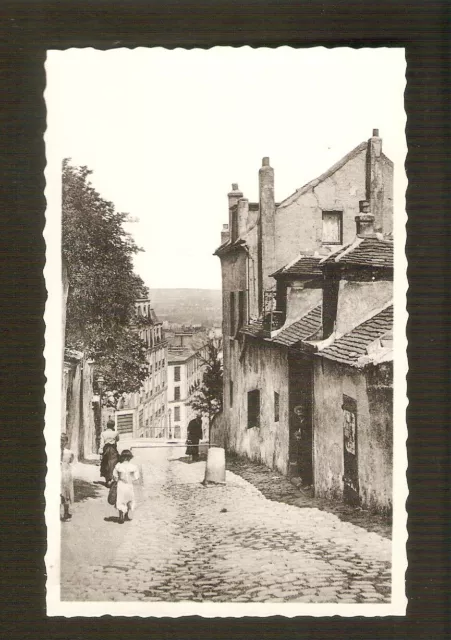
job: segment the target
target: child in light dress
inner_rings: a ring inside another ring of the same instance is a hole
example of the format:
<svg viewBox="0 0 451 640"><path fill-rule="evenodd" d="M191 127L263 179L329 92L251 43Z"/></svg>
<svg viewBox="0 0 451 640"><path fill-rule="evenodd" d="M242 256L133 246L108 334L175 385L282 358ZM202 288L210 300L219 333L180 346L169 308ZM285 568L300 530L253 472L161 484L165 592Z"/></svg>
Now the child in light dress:
<svg viewBox="0 0 451 640"><path fill-rule="evenodd" d="M133 456L130 450L124 449L120 455L119 461L115 467L113 473L113 478L117 483L117 490L116 507L119 512L119 521L121 524L125 521L130 520L130 513L135 507L135 499L133 482L139 479L139 470L137 466L131 462Z"/></svg>
<svg viewBox="0 0 451 640"><path fill-rule="evenodd" d="M68 438L66 434L61 434L61 488L60 492L61 498L61 503L64 509L64 515L62 519L65 521L69 520L72 516L70 513L70 504L73 504L74 500L74 485L73 480L72 465L75 455L67 446L68 442Z"/></svg>

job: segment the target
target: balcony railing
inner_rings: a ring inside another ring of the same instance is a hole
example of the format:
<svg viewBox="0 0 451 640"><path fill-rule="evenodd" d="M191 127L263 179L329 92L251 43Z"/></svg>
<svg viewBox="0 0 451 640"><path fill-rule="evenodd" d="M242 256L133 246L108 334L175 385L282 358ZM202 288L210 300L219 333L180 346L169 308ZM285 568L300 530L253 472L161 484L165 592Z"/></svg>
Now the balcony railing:
<svg viewBox="0 0 451 640"><path fill-rule="evenodd" d="M264 297L263 304L264 302L263 317L263 330L271 332L276 331L282 327L284 322L284 313L281 311L276 309L276 289L264 290Z"/></svg>
<svg viewBox="0 0 451 640"><path fill-rule="evenodd" d="M271 333L278 330L283 326L284 322L284 314L282 311L278 311L274 310L266 314L263 321L263 326L264 330L268 331Z"/></svg>

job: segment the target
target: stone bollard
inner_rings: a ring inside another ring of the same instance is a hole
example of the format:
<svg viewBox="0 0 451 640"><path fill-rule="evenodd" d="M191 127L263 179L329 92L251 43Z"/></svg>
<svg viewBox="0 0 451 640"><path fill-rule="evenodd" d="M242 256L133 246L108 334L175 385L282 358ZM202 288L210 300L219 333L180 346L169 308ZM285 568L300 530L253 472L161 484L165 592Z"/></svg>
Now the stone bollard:
<svg viewBox="0 0 451 640"><path fill-rule="evenodd" d="M225 484L225 452L224 448L216 447L212 447L208 450L205 474L203 484L207 484L211 483L218 484Z"/></svg>

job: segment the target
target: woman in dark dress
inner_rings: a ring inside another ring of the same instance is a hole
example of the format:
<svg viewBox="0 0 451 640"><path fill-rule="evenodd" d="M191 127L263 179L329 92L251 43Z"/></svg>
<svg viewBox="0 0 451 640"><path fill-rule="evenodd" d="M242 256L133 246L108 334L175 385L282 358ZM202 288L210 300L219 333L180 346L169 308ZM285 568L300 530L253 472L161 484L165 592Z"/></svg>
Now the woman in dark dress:
<svg viewBox="0 0 451 640"><path fill-rule="evenodd" d="M117 442L119 439L119 435L116 430L114 421L108 421L106 430L101 433L101 442L99 452L101 456L100 476L105 478L106 487L112 483L114 469L119 459L119 454L117 448Z"/></svg>
<svg viewBox="0 0 451 640"><path fill-rule="evenodd" d="M190 421L188 426L186 455L190 455L192 457L193 461L197 461L199 458L199 443L203 436L202 429L202 420L200 416Z"/></svg>

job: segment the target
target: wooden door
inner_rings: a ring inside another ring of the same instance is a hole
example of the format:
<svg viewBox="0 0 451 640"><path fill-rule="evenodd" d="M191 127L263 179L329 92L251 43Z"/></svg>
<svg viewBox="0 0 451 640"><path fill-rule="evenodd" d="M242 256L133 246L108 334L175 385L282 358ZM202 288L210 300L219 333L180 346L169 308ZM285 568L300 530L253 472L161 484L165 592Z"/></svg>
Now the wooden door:
<svg viewBox="0 0 451 640"><path fill-rule="evenodd" d="M348 396L343 395L343 434L344 476L343 474L344 489L343 493L344 501L350 504L355 505L359 504L359 488L358 465L358 445L357 410L356 401Z"/></svg>

